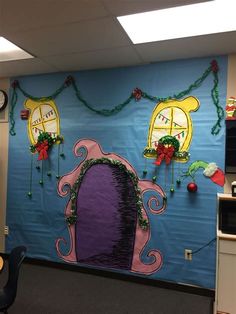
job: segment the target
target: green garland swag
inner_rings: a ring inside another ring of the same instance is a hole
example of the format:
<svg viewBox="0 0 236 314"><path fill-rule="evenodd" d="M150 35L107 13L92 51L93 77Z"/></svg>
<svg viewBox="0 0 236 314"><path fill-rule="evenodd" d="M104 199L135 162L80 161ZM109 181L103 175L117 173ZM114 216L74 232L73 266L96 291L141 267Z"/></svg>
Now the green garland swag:
<svg viewBox="0 0 236 314"><path fill-rule="evenodd" d="M132 171L128 170L124 164L117 160L106 158L101 158L97 159L90 159L84 162L84 164L81 169L80 174L70 190L71 210L71 214L65 218L68 225L71 225L76 223L77 219L76 208L76 204L77 194L85 174L90 167L97 164L105 164L114 166L125 172L126 172L132 181L134 186L136 197L135 195L135 200L137 208L138 222L140 227L145 231L148 227L148 222L147 220L143 218L142 211L142 201L140 193L140 190L138 186L138 178Z"/></svg>
<svg viewBox="0 0 236 314"><path fill-rule="evenodd" d="M122 110L133 100L139 101L142 98L150 100L152 102L158 103L167 101L172 99L176 99L178 100L189 94L194 90L198 88L209 75L211 72L213 75L213 80L214 84L211 90L211 96L214 104L216 108L217 116L218 117L217 121L211 130L211 134L216 135L218 134L221 128L221 122L224 117L224 112L223 108L219 105L219 101L218 82L219 82L218 75L219 68L216 60L212 60L209 67L205 70L201 77L199 78L186 89L174 95L163 98L150 95L138 88L134 89L130 96L123 102L117 105L111 109L102 109L100 110L96 109L91 105L82 97L81 93L76 84L75 80L72 76L68 76L61 86L52 94L46 97L36 97L31 95L24 91L17 80L13 81L12 86L13 90L11 98L11 103L9 115L10 125L10 129L9 133L13 136L16 135L15 129L15 125L14 112L18 97L17 94L17 88L25 97L35 101L44 101L53 100L59 95L67 88L70 86L73 88L77 98L82 104L90 110L98 114L105 116L111 116L118 113Z"/></svg>

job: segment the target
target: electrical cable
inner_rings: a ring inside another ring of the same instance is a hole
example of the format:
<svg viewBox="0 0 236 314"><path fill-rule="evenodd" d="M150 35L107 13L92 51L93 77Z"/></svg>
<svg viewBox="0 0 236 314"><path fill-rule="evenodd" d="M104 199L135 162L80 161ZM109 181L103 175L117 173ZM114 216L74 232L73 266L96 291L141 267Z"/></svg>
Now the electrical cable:
<svg viewBox="0 0 236 314"><path fill-rule="evenodd" d="M208 246L212 243L216 241L216 237L214 238L204 245L198 249L194 251L192 251L191 255L192 253L192 255L197 253L203 249Z"/></svg>

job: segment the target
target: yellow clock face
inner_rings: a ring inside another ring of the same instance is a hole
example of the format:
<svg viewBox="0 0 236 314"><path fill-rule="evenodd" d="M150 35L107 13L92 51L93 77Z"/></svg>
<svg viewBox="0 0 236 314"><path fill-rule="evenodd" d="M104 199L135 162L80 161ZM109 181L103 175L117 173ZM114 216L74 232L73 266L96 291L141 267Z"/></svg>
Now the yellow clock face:
<svg viewBox="0 0 236 314"><path fill-rule="evenodd" d="M7 105L8 99L8 97L5 91L1 90L0 91L0 110L4 110Z"/></svg>
<svg viewBox="0 0 236 314"><path fill-rule="evenodd" d="M159 139L164 136L169 135L175 137L179 141L180 145L179 152L184 152L188 151L192 137L192 121L189 113L192 111L196 111L199 107L199 101L194 97L190 96L181 101L177 100L171 100L157 104L153 112L149 128L148 141L146 149L149 153L144 153L144 156L148 158L155 158L156 155L150 152L154 150ZM183 161L188 161L186 160L180 160Z"/></svg>

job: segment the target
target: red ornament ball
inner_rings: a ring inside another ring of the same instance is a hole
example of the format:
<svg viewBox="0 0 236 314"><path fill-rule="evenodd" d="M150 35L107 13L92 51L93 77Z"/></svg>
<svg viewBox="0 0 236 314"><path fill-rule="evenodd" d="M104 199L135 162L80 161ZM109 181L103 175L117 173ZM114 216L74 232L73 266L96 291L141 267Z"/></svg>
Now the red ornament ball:
<svg viewBox="0 0 236 314"><path fill-rule="evenodd" d="M198 187L196 183L192 182L190 182L187 186L187 190L192 193L195 193L197 191Z"/></svg>

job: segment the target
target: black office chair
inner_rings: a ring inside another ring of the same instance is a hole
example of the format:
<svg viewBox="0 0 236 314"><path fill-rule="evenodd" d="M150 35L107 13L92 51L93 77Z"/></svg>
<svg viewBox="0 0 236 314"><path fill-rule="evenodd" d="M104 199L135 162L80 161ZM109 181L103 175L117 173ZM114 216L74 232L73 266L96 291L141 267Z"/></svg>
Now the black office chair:
<svg viewBox="0 0 236 314"><path fill-rule="evenodd" d="M12 250L9 256L8 267L8 279L6 284L0 291L0 312L7 314L8 309L13 303L16 297L18 279L20 267L25 257L26 251L26 247L22 246L18 246Z"/></svg>

